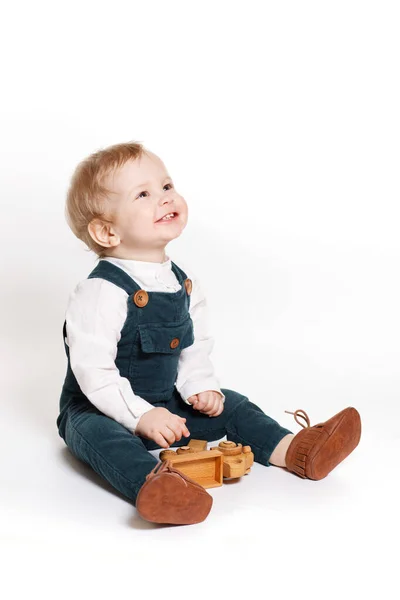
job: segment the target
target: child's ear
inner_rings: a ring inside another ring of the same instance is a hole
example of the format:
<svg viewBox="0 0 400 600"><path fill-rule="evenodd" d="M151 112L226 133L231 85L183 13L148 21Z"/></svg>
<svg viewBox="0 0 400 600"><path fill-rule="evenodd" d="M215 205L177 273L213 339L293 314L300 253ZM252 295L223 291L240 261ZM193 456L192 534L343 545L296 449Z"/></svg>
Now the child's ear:
<svg viewBox="0 0 400 600"><path fill-rule="evenodd" d="M120 244L120 238L118 234L113 227L113 225L98 218L94 218L88 225L88 231L93 240L100 245L104 247L114 247Z"/></svg>

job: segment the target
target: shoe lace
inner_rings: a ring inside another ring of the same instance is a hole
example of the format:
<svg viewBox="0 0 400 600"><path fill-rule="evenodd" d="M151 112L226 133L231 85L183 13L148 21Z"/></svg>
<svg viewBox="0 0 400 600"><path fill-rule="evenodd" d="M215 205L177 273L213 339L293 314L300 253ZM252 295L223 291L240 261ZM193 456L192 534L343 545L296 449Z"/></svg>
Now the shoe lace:
<svg viewBox="0 0 400 600"><path fill-rule="evenodd" d="M188 482L199 487L202 489L204 488L194 480L190 478L180 470L173 467L170 460L166 459L165 461L161 461L157 463L153 469L148 473L146 477L146 482L150 478L157 474L157 475L163 472L168 472L177 474L185 481L186 486Z"/></svg>
<svg viewBox="0 0 400 600"><path fill-rule="evenodd" d="M286 413L294 415L296 422L304 428L309 427L311 427L310 420L307 414L304 410L300 409L298 409L293 412L285 410ZM306 421L307 425L305 425L298 420L298 416Z"/></svg>
<svg viewBox="0 0 400 600"><path fill-rule="evenodd" d="M150 471L146 477L146 479L147 479L155 475L155 474L159 474L163 472L164 471L173 470L172 466L171 465L172 463L168 460L164 460L166 461L161 461L156 464L154 468Z"/></svg>

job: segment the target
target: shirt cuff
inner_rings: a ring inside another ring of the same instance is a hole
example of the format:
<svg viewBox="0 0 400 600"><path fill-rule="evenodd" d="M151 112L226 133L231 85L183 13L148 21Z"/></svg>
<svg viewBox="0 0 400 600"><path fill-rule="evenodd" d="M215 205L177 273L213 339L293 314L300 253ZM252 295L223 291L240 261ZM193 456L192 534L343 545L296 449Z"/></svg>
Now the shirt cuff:
<svg viewBox="0 0 400 600"><path fill-rule="evenodd" d="M210 379L204 379L200 381L191 381L184 384L178 391L182 398L185 403L191 406L192 404L187 399L193 395L200 393L204 391L215 391L219 393L222 397L223 402L225 402L225 396L220 389L219 382L214 378Z"/></svg>
<svg viewBox="0 0 400 600"><path fill-rule="evenodd" d="M144 411L140 414L139 415L137 410L135 410L135 417L132 417L131 422L130 420L131 424L128 428L131 432L132 433L136 435L136 430L138 423L140 419L143 415L156 407L152 406L150 407L152 408L147 408L143 410Z"/></svg>
<svg viewBox="0 0 400 600"><path fill-rule="evenodd" d="M146 401L142 398L134 394L130 385L123 377L122 379L120 389L120 393L125 404L130 414L129 424L127 428L134 434L139 421L142 415L156 407Z"/></svg>

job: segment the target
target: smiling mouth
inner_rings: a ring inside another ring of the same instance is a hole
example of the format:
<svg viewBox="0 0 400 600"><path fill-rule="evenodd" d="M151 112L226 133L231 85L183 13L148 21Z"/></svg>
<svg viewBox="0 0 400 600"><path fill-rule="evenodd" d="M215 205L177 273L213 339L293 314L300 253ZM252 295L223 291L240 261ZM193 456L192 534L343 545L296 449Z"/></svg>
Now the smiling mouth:
<svg viewBox="0 0 400 600"><path fill-rule="evenodd" d="M162 222L166 222L175 220L178 215L178 213L176 212L172 212L168 214L174 215L165 219L164 217L156 221L156 223Z"/></svg>

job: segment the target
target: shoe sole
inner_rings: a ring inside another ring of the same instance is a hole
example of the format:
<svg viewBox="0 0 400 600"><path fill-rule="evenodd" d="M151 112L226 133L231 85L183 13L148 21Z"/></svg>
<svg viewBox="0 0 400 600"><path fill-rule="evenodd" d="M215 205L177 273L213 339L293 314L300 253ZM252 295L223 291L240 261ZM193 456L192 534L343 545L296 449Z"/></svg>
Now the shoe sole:
<svg viewBox="0 0 400 600"><path fill-rule="evenodd" d="M213 499L205 490L188 485L182 478L175 474L169 473L165 473L155 477L141 489L137 497L136 508L141 517L150 522L164 524L184 525L200 523L207 517L212 507Z"/></svg>
<svg viewBox="0 0 400 600"><path fill-rule="evenodd" d="M360 441L361 433L361 420L358 411L351 406L337 414L338 420L333 426L332 430L329 432L328 420L327 424L321 426L321 437L309 454L306 469L306 477L315 480L319 480L324 478L354 450Z"/></svg>

